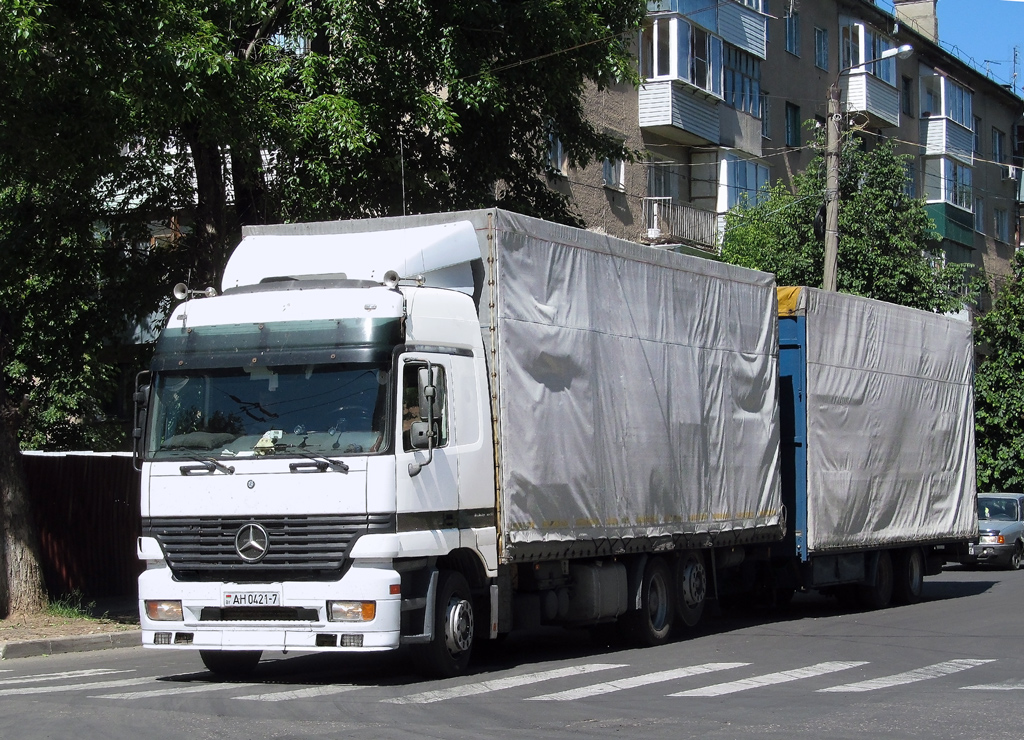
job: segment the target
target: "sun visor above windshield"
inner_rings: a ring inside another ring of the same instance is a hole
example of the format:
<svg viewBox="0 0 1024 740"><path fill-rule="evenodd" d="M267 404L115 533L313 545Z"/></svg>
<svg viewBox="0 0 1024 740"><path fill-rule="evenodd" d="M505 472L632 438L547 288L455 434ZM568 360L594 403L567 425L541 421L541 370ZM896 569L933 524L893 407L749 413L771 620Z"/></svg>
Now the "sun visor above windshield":
<svg viewBox="0 0 1024 740"><path fill-rule="evenodd" d="M424 275L425 285L453 289L473 295L474 285L472 263L481 259L481 252L474 226L468 221L396 230L338 234L258 234L245 236L228 260L222 283L223 290L257 284L268 279L290 277L302 279L329 276L381 282L386 271L395 270L403 279Z"/></svg>

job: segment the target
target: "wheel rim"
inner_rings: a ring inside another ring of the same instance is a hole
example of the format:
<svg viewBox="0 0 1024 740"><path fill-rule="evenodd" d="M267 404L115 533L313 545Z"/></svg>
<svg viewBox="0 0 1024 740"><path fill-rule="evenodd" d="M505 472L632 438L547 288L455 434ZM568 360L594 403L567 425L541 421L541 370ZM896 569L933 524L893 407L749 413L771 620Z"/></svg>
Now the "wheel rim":
<svg viewBox="0 0 1024 740"><path fill-rule="evenodd" d="M667 626L669 619L669 610L670 610L668 585L662 573L657 573L651 578L648 593L648 614L651 625L656 631L661 631Z"/></svg>
<svg viewBox="0 0 1024 740"><path fill-rule="evenodd" d="M921 592L923 585L923 567L920 555L915 553L910 556L908 565L909 575L909 585L912 594L917 595Z"/></svg>
<svg viewBox="0 0 1024 740"><path fill-rule="evenodd" d="M473 641L474 623L471 603L465 599L454 597L448 603L445 628L445 640L447 649L453 656L469 650Z"/></svg>
<svg viewBox="0 0 1024 740"><path fill-rule="evenodd" d="M684 568L682 582L682 595L685 606L692 610L697 608L704 602L706 594L706 573L702 563L694 559L690 559Z"/></svg>

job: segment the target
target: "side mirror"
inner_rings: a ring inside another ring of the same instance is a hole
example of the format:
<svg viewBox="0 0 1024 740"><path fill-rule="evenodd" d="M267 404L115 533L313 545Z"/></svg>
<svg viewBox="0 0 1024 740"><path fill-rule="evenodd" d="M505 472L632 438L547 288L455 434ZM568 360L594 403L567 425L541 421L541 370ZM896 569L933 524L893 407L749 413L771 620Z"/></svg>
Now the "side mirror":
<svg viewBox="0 0 1024 740"><path fill-rule="evenodd" d="M429 438L430 423L425 421L416 421L411 424L409 432L410 444L414 449L429 449L430 445L430 436Z"/></svg>
<svg viewBox="0 0 1024 740"><path fill-rule="evenodd" d="M136 390L133 395L134 409L134 427L132 435L133 466L137 471L141 471L142 451L145 443L144 441L148 407L150 399L151 387L149 381L150 371L143 371L136 376Z"/></svg>
<svg viewBox="0 0 1024 740"><path fill-rule="evenodd" d="M419 414L422 421L430 421L434 416L434 405L437 393L437 389L434 384L433 371L433 365L419 370L417 376Z"/></svg>

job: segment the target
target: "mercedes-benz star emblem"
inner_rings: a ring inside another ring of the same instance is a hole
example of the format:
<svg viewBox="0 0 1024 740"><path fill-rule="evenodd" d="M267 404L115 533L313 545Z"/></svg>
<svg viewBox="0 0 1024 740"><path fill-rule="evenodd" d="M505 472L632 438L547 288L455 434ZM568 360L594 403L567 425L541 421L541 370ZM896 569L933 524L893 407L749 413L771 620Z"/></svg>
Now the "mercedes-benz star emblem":
<svg viewBox="0 0 1024 740"><path fill-rule="evenodd" d="M235 549L244 562L255 563L263 559L269 548L269 536L267 530L258 523L249 523L242 526L237 532L235 538Z"/></svg>

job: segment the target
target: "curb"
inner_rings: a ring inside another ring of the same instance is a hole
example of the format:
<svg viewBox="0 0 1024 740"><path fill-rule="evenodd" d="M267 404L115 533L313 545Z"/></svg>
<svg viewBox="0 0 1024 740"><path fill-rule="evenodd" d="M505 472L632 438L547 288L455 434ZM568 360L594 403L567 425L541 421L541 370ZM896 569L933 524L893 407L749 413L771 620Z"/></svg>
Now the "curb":
<svg viewBox="0 0 1024 740"><path fill-rule="evenodd" d="M0 660L79 652L85 652L105 649L134 647L141 646L141 629L75 637L69 637L0 643Z"/></svg>

